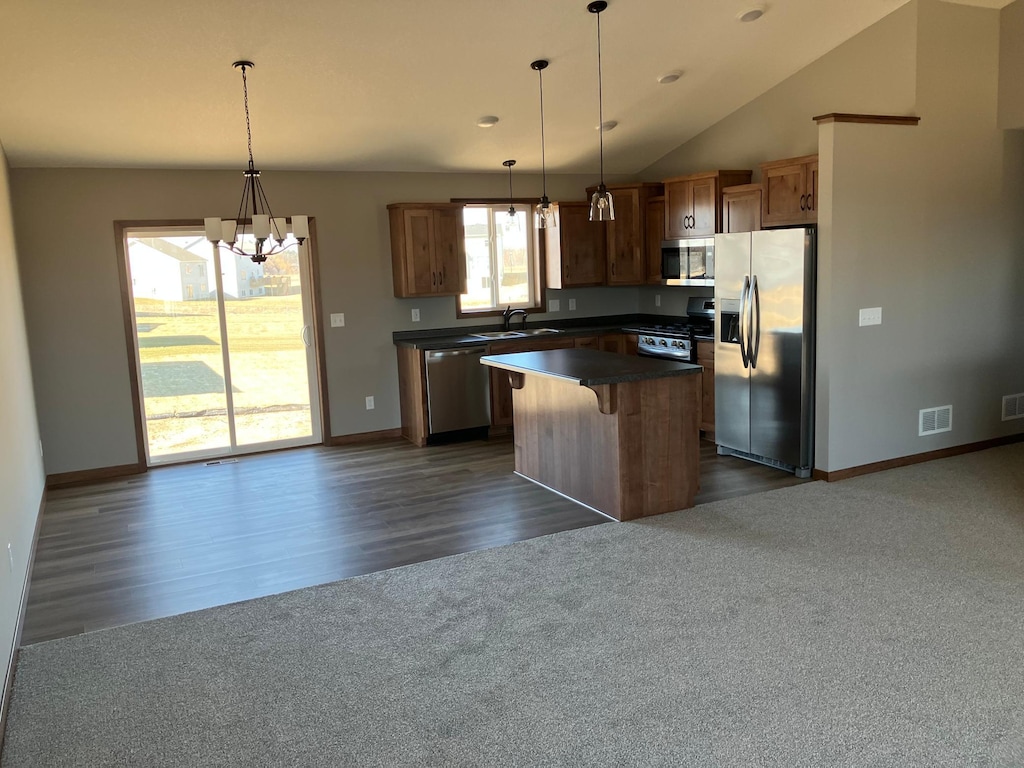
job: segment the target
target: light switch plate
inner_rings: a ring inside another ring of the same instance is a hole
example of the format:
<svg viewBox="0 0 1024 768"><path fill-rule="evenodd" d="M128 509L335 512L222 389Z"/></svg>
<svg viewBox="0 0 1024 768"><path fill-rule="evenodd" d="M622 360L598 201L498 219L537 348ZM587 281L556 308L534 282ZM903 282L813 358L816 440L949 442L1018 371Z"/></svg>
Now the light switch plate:
<svg viewBox="0 0 1024 768"><path fill-rule="evenodd" d="M880 325L882 322L882 307L876 307L874 308L865 308L859 310L859 326Z"/></svg>
<svg viewBox="0 0 1024 768"><path fill-rule="evenodd" d="M560 299L552 299L548 301L548 312L560 312Z"/></svg>
<svg viewBox="0 0 1024 768"><path fill-rule="evenodd" d="M331 327L341 327L345 326L345 317L344 313L332 313L330 316Z"/></svg>
<svg viewBox="0 0 1024 768"><path fill-rule="evenodd" d="M411 309L411 317L413 322L420 322L420 309Z"/></svg>
<svg viewBox="0 0 1024 768"><path fill-rule="evenodd" d="M374 396L367 396L365 399L366 409L371 410L375 409L375 405Z"/></svg>
<svg viewBox="0 0 1024 768"><path fill-rule="evenodd" d="M577 303L575 298L570 298L568 301L568 307L569 311L575 311L577 308Z"/></svg>

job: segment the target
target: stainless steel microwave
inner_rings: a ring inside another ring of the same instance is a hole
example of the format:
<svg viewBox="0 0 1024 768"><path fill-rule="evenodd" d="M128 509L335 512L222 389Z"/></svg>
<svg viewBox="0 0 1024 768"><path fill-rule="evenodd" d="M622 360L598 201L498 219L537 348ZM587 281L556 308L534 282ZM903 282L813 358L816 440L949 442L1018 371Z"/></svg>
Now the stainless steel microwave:
<svg viewBox="0 0 1024 768"><path fill-rule="evenodd" d="M714 238L692 238L663 241L661 247L662 261L661 265L662 285L700 286L714 286L714 255L715 243Z"/></svg>

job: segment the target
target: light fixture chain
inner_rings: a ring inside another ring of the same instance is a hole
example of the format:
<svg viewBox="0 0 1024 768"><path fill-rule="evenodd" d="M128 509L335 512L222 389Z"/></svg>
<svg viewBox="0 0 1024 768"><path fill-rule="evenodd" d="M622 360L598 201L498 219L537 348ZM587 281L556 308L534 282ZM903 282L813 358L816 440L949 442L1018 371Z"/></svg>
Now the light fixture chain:
<svg viewBox="0 0 1024 768"><path fill-rule="evenodd" d="M247 137L249 160L250 169L254 167L251 132L251 127L247 87L246 66L242 64L241 68L242 72L245 116L246 120Z"/></svg>
<svg viewBox="0 0 1024 768"><path fill-rule="evenodd" d="M602 186L604 185L603 166L603 134L604 130L603 111L603 90L602 67L602 53L600 12L596 13L597 19L598 59L599 91L599 116L600 172L600 181Z"/></svg>

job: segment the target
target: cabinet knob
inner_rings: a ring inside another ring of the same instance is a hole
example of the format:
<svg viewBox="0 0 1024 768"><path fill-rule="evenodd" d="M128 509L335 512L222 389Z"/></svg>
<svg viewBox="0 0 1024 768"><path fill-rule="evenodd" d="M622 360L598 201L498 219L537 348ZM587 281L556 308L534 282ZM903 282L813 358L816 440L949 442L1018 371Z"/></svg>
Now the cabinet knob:
<svg viewBox="0 0 1024 768"><path fill-rule="evenodd" d="M814 198L813 194L807 194L807 211L811 211L815 210L814 203Z"/></svg>
<svg viewBox="0 0 1024 768"><path fill-rule="evenodd" d="M802 211L806 211L807 209L805 201L806 201L807 195L805 194L806 195L801 195L800 200L800 210Z"/></svg>

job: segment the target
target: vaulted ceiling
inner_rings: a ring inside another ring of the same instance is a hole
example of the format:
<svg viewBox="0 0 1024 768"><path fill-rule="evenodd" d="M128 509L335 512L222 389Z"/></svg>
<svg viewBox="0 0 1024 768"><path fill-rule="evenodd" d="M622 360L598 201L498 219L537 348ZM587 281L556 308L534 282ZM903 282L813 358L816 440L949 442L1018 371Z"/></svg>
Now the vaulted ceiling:
<svg viewBox="0 0 1024 768"><path fill-rule="evenodd" d="M539 57L551 60L545 75L548 168L554 173L593 170L598 145L596 23L584 0L386 0L355 2L348 0L174 0L0 0L5 39L0 49L0 138L12 166L237 168L246 160L241 78L232 61L251 58L257 66L248 74L256 165L279 169L427 171L502 171L502 159L518 158L517 170L540 169L538 77L528 64ZM605 119L619 122L606 136L606 168L611 173L634 173L902 5L903 0L741 0L611 0L602 17ZM741 24L737 14L761 4L767 11L759 21ZM475 124L483 114L501 118L497 126L483 130ZM658 84L658 77L676 69L684 75L671 85ZM970 4L1002 7L1009 0L971 0Z"/></svg>

